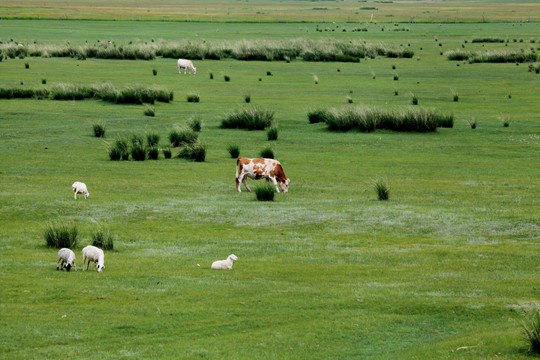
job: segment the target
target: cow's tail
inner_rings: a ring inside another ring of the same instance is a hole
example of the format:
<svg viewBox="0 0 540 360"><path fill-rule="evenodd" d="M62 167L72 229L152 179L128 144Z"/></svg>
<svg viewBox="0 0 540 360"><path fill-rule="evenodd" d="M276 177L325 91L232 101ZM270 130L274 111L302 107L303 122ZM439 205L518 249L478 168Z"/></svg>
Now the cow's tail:
<svg viewBox="0 0 540 360"><path fill-rule="evenodd" d="M236 172L236 179L238 179L239 173L240 162L240 158L237 159Z"/></svg>

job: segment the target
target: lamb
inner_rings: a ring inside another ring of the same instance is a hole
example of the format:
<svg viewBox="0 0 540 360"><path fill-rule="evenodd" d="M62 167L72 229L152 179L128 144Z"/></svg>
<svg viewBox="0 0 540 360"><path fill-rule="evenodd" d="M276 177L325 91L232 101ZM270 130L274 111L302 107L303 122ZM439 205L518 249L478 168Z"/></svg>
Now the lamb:
<svg viewBox="0 0 540 360"><path fill-rule="evenodd" d="M77 181L73 183L72 188L74 192L74 198L77 199L77 194L84 194L84 198L86 199L89 197L89 193L85 184Z"/></svg>
<svg viewBox="0 0 540 360"><path fill-rule="evenodd" d="M65 267L68 272L70 271L71 267L74 267L76 271L77 271L75 263L75 253L71 250L67 248L61 248L58 253L57 270L61 270Z"/></svg>
<svg viewBox="0 0 540 360"><path fill-rule="evenodd" d="M221 260L213 262L211 266L211 269L224 269L228 270L232 269L233 263L233 261L235 261L239 259L234 254L230 254L226 260Z"/></svg>
<svg viewBox="0 0 540 360"><path fill-rule="evenodd" d="M105 268L104 263L104 254L103 250L91 245L89 245L82 249L83 261L83 272L85 263L86 265L86 260L88 260L87 266L86 270L88 270L90 262L92 261L97 264L96 267L97 271L100 272Z"/></svg>

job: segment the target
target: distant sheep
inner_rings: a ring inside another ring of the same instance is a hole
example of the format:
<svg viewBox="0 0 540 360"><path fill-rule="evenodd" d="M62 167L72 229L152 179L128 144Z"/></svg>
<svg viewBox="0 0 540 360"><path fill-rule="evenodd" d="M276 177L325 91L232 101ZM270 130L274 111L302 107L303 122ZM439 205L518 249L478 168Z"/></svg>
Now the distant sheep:
<svg viewBox="0 0 540 360"><path fill-rule="evenodd" d="M83 261L83 270L84 272L84 267L86 263L86 260L88 260L87 267L86 265L86 270L88 270L90 262L96 263L96 268L99 273L105 268L104 263L104 252L100 249L91 245L89 245L82 249Z"/></svg>
<svg viewBox="0 0 540 360"><path fill-rule="evenodd" d="M89 193L85 184L77 181L73 183L72 188L74 192L74 198L77 199L77 194L84 194L84 198L86 199L89 197Z"/></svg>
<svg viewBox="0 0 540 360"><path fill-rule="evenodd" d="M68 272L70 271L71 267L74 267L76 271L77 271L75 263L75 253L71 250L67 248L61 248L58 253L57 270L61 270L65 267Z"/></svg>
<svg viewBox="0 0 540 360"><path fill-rule="evenodd" d="M233 261L235 261L239 259L234 254L230 254L226 260L221 260L213 262L211 266L211 269L224 269L228 270L232 269L233 263Z"/></svg>

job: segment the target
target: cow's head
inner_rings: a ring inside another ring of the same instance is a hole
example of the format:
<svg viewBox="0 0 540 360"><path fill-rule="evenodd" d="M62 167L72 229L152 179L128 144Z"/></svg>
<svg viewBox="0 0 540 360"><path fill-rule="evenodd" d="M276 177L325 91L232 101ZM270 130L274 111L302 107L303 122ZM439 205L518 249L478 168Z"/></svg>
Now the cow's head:
<svg viewBox="0 0 540 360"><path fill-rule="evenodd" d="M84 195L84 196L86 200L89 196L89 194L87 191Z"/></svg>
<svg viewBox="0 0 540 360"><path fill-rule="evenodd" d="M285 179L285 180L280 182L279 184L281 189L284 193L286 193L288 192L289 182L290 184L290 179Z"/></svg>
<svg viewBox="0 0 540 360"><path fill-rule="evenodd" d="M68 263L63 266L65 267L67 272L69 272L72 266L70 263Z"/></svg>
<svg viewBox="0 0 540 360"><path fill-rule="evenodd" d="M97 272L102 272L105 267L104 265L99 264L95 267L97 268Z"/></svg>

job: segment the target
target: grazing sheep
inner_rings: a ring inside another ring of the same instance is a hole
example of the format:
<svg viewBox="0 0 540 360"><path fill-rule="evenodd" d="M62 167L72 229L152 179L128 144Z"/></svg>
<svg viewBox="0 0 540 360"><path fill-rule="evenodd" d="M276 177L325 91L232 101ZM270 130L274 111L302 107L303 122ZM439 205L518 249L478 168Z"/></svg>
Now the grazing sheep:
<svg viewBox="0 0 540 360"><path fill-rule="evenodd" d="M89 193L85 184L77 181L78 182L73 183L72 188L74 192L74 198L77 199L77 194L84 194L84 198L86 199L89 197Z"/></svg>
<svg viewBox="0 0 540 360"><path fill-rule="evenodd" d="M75 263L75 253L71 250L67 248L61 248L58 253L57 270L61 270L65 267L68 272L70 271L71 267L74 267L76 271L77 271Z"/></svg>
<svg viewBox="0 0 540 360"><path fill-rule="evenodd" d="M233 261L235 261L239 259L234 254L230 254L226 260L221 260L213 262L211 266L211 269L224 269L228 270L232 269L233 263Z"/></svg>
<svg viewBox="0 0 540 360"><path fill-rule="evenodd" d="M86 260L88 260L86 270L88 270L90 262L92 261L97 264L96 267L97 271L100 272L105 268L104 263L104 252L100 249L91 245L89 245L82 249L83 261L83 272L85 263L86 265Z"/></svg>

